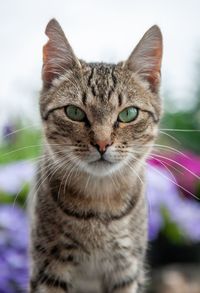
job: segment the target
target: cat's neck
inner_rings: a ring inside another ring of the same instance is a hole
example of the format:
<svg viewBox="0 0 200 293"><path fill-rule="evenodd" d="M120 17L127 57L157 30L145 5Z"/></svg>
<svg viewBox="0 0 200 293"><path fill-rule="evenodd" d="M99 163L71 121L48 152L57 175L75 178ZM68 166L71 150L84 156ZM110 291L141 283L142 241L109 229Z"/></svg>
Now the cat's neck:
<svg viewBox="0 0 200 293"><path fill-rule="evenodd" d="M133 192L138 185L144 185L144 168L142 163L133 169L123 168L118 172L112 173L106 176L99 176L88 173L78 168L74 168L64 171L64 173L62 169L59 173L59 169L51 176L50 174L51 182L57 182L56 185L59 190L63 195L69 190L73 190L78 194L85 197L99 198L108 197L116 197L121 194Z"/></svg>
<svg viewBox="0 0 200 293"><path fill-rule="evenodd" d="M138 171L138 177L134 173L128 172L110 177L108 176L98 178L97 176L93 176L82 172L71 172L71 179L67 182L60 176L55 176L47 180L48 187L50 191L49 193L60 208L69 215L81 217L98 217L106 221L112 218L117 219L131 211L138 201L138 199L144 200L143 168Z"/></svg>

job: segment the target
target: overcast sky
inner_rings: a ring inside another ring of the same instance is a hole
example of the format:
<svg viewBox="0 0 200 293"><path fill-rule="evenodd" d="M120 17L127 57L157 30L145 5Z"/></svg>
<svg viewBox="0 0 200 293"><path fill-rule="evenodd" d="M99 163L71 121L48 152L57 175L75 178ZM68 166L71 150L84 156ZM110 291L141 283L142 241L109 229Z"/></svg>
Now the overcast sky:
<svg viewBox="0 0 200 293"><path fill-rule="evenodd" d="M41 87L40 74L41 70L42 48L47 39L43 32L47 23L53 16L60 22L76 54L87 61L102 61L115 62L126 59L136 44L148 28L154 24L158 24L163 32L164 40L163 79L163 89L169 89L174 97L172 108L176 105L190 105L192 98L192 94L195 84L195 64L200 58L200 1L196 0L145 0L58 0L54 1L46 0L5 0L0 0L0 67L0 123L7 120L8 114L12 117L19 115L34 118L37 112L36 108L38 96L38 92Z"/></svg>

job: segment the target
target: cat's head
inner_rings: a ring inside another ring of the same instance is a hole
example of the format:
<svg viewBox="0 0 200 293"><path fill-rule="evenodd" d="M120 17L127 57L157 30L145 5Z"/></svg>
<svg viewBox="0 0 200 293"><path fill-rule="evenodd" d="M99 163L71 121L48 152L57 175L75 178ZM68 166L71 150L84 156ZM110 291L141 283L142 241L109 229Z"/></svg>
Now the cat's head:
<svg viewBox="0 0 200 293"><path fill-rule="evenodd" d="M77 58L57 21L53 18L47 26L46 33L49 39L43 50L43 68L42 72L43 86L40 102L41 113L48 150L55 162L69 168L78 168L95 176L105 176L114 172L119 172L125 167L134 169L147 155L156 137L161 111L161 102L159 96L160 72L162 53L162 36L160 30L157 26L151 27L145 34L127 60L118 64L92 63L87 63Z"/></svg>

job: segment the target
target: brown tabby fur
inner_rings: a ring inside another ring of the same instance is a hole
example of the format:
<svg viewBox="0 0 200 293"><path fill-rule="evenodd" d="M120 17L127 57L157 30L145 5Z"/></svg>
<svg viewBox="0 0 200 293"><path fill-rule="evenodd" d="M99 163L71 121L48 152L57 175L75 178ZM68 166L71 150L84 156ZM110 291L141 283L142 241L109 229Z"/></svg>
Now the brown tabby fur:
<svg viewBox="0 0 200 293"><path fill-rule="evenodd" d="M51 19L46 30L49 40L44 49L43 80L44 84L40 99L40 105L44 134L43 160L39 163L35 189L30 196L31 220L31 263L30 293L94 292L111 293L139 293L144 292L145 279L144 268L144 262L147 243L147 214L144 190L144 162L156 137L161 111L159 94L160 68L162 52L162 37L158 26L152 27L144 36L126 62L122 62L116 65L101 63L87 63L77 59L57 21ZM71 104L76 105L86 113L88 119L84 122L70 121L65 112L65 107ZM118 122L118 116L121 111L130 105L139 108L138 118L129 123ZM103 155L104 161L99 161L101 156L96 145L99 141L107 141L109 145Z"/></svg>

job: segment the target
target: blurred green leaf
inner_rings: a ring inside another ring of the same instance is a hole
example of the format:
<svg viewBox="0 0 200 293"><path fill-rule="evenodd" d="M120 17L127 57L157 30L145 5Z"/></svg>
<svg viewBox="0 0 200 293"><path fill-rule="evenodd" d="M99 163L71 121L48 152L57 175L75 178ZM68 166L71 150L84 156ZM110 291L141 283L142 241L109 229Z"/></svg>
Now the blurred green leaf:
<svg viewBox="0 0 200 293"><path fill-rule="evenodd" d="M20 160L30 159L38 157L41 147L41 136L40 131L36 130L37 129L31 130L24 129L24 130L14 133L14 138L11 140L5 140L1 146L0 147L0 164L3 164L15 161Z"/></svg>
<svg viewBox="0 0 200 293"><path fill-rule="evenodd" d="M185 242L186 241L186 237L185 239L184 234L178 226L178 225L171 220L170 215L168 211L165 207L162 207L161 209L161 213L163 217L164 222L164 226L162 230L162 232L170 241L171 242L175 244L180 244Z"/></svg>
<svg viewBox="0 0 200 293"><path fill-rule="evenodd" d="M21 190L20 190L18 194L12 195L14 194L8 194L3 191L0 191L0 203L18 204L24 207L25 206L27 197L30 189L30 185L27 183L23 185Z"/></svg>
<svg viewBox="0 0 200 293"><path fill-rule="evenodd" d="M192 151L196 153L200 153L200 146L199 148L200 142L200 128L198 118L196 114L196 110L193 110L188 112L166 113L162 120L160 127L162 131L162 129L171 129L171 131L164 130L165 134L161 134L160 140L165 142L171 145L175 145L178 150L185 149L187 149ZM176 144L174 140L167 135L170 135L180 142L180 144ZM176 131L176 129L180 129L182 131Z"/></svg>

